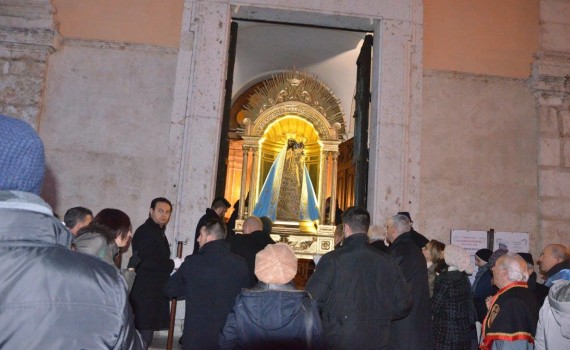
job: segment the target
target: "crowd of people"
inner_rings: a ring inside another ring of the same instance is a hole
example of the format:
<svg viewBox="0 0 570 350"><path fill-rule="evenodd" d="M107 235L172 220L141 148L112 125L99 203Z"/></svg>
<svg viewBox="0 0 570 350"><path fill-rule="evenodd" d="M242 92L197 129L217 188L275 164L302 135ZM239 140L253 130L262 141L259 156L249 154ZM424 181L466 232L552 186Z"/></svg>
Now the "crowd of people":
<svg viewBox="0 0 570 350"><path fill-rule="evenodd" d="M231 205L225 198L215 198L197 225L194 251L184 259L173 258L165 232L174 208L169 199L158 197L150 201L148 219L133 232L130 216L118 209L106 208L94 215L90 209L78 206L67 210L62 221L56 218L48 204L39 197L45 171L43 144L33 129L22 121L0 115L0 306L0 349L146 349L152 343L155 331L168 329L170 322L169 299L185 300L185 318L181 343L184 349L484 349L570 349L570 264L568 247L558 244L547 244L538 260L539 274L535 273L532 254L483 249L475 253L476 271L466 250L458 246L428 239L413 228L410 213L401 212L389 218L384 226L371 226L370 215L364 208L352 207L343 212L334 235L335 249L316 260L316 266L303 291L297 289L293 281L297 273L298 259L289 244L274 242L270 235L272 222L267 218L247 217L238 235L222 219ZM132 255L126 265L121 262L121 253L132 244ZM473 283L467 277L474 274Z"/></svg>

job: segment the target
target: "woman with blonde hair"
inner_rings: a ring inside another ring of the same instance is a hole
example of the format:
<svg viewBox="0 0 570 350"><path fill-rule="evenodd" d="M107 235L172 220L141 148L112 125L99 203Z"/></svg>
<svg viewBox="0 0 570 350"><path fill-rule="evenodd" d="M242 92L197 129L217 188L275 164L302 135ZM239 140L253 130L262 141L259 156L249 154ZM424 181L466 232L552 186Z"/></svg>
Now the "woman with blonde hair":
<svg viewBox="0 0 570 350"><path fill-rule="evenodd" d="M445 265L444 258L444 254L445 244L439 241L435 240L431 240L422 248L422 252L426 260L428 268L428 277L430 297L431 298L433 294L434 286L434 282L437 274L436 269L440 268Z"/></svg>

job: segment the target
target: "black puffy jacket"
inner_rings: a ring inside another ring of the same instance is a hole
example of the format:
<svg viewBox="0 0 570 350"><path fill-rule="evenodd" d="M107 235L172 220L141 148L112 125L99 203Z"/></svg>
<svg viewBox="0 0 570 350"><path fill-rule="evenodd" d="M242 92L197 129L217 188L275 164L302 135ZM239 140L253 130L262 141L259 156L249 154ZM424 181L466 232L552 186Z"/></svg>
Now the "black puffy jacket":
<svg viewBox="0 0 570 350"><path fill-rule="evenodd" d="M220 346L221 350L232 349L271 349L275 350L284 349L323 349L322 329L316 302L311 299L307 292L297 290L291 285L269 285L261 282L253 289L243 291L237 298L232 312L228 317L220 339Z"/></svg>
<svg viewBox="0 0 570 350"><path fill-rule="evenodd" d="M118 269L95 257L70 250L71 234L51 213L50 209L39 197L28 193L0 191L0 348L5 349L139 349L143 347L142 341L134 328L132 312L127 297L126 284Z"/></svg>

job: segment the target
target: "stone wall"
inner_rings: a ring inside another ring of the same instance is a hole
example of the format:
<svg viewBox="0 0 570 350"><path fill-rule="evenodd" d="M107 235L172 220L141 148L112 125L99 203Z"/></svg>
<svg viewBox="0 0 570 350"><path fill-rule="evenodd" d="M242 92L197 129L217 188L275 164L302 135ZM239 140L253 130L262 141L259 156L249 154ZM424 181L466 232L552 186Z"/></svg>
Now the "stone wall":
<svg viewBox="0 0 570 350"><path fill-rule="evenodd" d="M540 5L540 20L541 25L540 50L536 55L531 81L531 89L536 99L537 117L539 125L538 150L538 204L539 226L542 246L552 243L560 243L570 246L570 236L568 232L570 225L570 40L570 2L555 0L541 0Z"/></svg>
<svg viewBox="0 0 570 350"><path fill-rule="evenodd" d="M437 71L428 71L424 73L423 96L420 212L415 224L427 237L449 242L451 229L513 231L530 233L531 246L535 246L539 241L537 214L537 126L534 100L523 80L500 78L488 76ZM532 252L536 257L540 250L536 247Z"/></svg>
<svg viewBox="0 0 570 350"><path fill-rule="evenodd" d="M541 50L536 56L530 92L521 80L430 71L421 79L422 53L422 2L359 1L348 7L339 3L307 4L301 1L186 1L181 29L180 50L144 45L66 39L62 46L52 18L52 8L48 0L4 0L0 7L0 112L22 118L38 129L46 144L48 167L45 196L60 214L68 207L81 204L97 210L110 205L125 209L136 225L145 218L149 198L160 194L174 199L178 209L168 230L169 238L186 238L213 195L227 51L227 29L232 17L359 28L365 23L380 34L375 37L376 58L371 130L372 150L369 207L377 223L396 210L410 210L416 219L416 226L428 236L446 241L451 228L529 231L535 245L557 241L569 244L565 228L570 222L570 125L569 117L570 3L557 0L540 0Z"/></svg>
<svg viewBox="0 0 570 350"><path fill-rule="evenodd" d="M50 54L58 44L59 38L53 22L51 5L49 0L4 0L0 4L0 113L18 118L26 121L38 130L40 122L40 114L43 95L47 62Z"/></svg>
<svg viewBox="0 0 570 350"><path fill-rule="evenodd" d="M63 215L67 208L79 205L91 208L95 213L106 207L114 207L125 211L130 216L134 229L146 219L150 202L155 197L164 196L167 151L177 50L147 45L77 40L66 40L61 48L51 56L47 79L46 95L39 133L45 144L47 163L47 175L44 187L44 196L58 214Z"/></svg>

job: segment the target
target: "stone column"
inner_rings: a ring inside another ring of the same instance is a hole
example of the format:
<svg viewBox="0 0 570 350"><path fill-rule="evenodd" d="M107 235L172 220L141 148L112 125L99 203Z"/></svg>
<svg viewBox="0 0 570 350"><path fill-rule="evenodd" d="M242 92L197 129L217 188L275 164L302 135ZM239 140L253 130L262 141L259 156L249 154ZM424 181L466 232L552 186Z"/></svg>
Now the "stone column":
<svg viewBox="0 0 570 350"><path fill-rule="evenodd" d="M567 232L570 221L570 213L566 209L570 203L570 75L570 42L567 34L570 30L570 2L547 0L541 0L539 4L540 26L540 51L535 55L530 82L530 88L536 99L537 111L539 122L538 149L538 210L540 247L553 243L558 243L570 245L570 237ZM533 253L537 255L541 251L537 248Z"/></svg>
<svg viewBox="0 0 570 350"><path fill-rule="evenodd" d="M421 17L422 9L421 2L414 1L410 9L414 11L411 15L413 20L409 22L397 21L387 19L378 21L374 33L373 56L372 102L370 114L370 127L369 176L368 181L367 204L371 216L380 221L400 210L411 211L414 216L419 210L421 126L422 74L422 34L423 28Z"/></svg>
<svg viewBox="0 0 570 350"><path fill-rule="evenodd" d="M320 199L320 215L322 224L329 224L324 220L326 219L325 212L327 193L327 187L328 183L327 179L328 175L329 159L330 151L323 151L322 154L323 167L321 169L321 177L322 181Z"/></svg>
<svg viewBox="0 0 570 350"><path fill-rule="evenodd" d="M336 207L336 197L337 175L337 166L339 153L340 152L336 151L332 153L332 165L331 178L332 176L331 185L331 192L330 215L330 220L329 225L335 225Z"/></svg>
<svg viewBox="0 0 570 350"><path fill-rule="evenodd" d="M570 212L565 210L570 202L570 87L565 82L565 74L570 71L570 54L564 55L541 52L536 55L537 59L534 64L531 88L536 99L539 122L538 149L538 202L539 236L542 241L540 247L552 243L559 243L568 245L570 241L567 234L567 229L570 224ZM540 254L537 250L534 254Z"/></svg>
<svg viewBox="0 0 570 350"><path fill-rule="evenodd" d="M250 193L248 206L249 210L249 214L252 215L256 204L257 196L256 192L257 190L257 182L258 162L257 157L258 151L258 147L252 147L252 168L250 178L250 189L249 193Z"/></svg>
<svg viewBox="0 0 570 350"><path fill-rule="evenodd" d="M241 178L240 195L239 218L240 220L244 219L245 207L246 207L245 202L246 195L247 189L246 190L247 176L247 171L248 159L249 147L244 147L243 153L242 172Z"/></svg>
<svg viewBox="0 0 570 350"><path fill-rule="evenodd" d="M185 0L182 19L180 45L179 49L169 143L168 166L167 171L170 183L166 193L175 194L178 207L168 228L181 240L187 239L193 243L193 233L187 228L195 226L197 218L201 216L205 208L209 207L214 196L218 152L223 106L223 93L226 76L226 61L231 19L229 2ZM189 254L193 248L190 244L185 246L183 255Z"/></svg>
<svg viewBox="0 0 570 350"><path fill-rule="evenodd" d="M27 122L39 131L40 126L40 115L45 86L46 74L49 55L59 47L61 40L53 20L53 10L50 0L5 0L0 2L0 66L0 113L21 119Z"/></svg>

